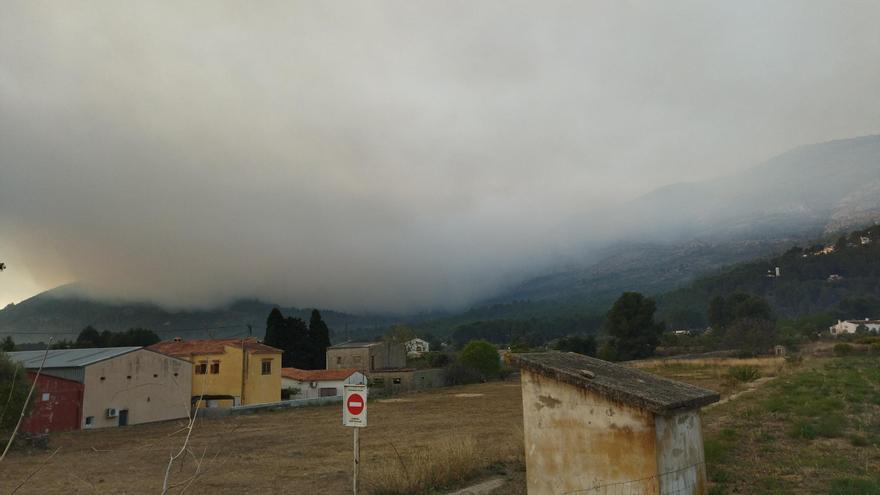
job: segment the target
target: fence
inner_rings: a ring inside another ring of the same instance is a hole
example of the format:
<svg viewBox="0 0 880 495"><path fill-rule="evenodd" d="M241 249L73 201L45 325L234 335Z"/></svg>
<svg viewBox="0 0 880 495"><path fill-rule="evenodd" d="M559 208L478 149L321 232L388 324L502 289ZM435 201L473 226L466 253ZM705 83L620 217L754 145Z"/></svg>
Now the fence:
<svg viewBox="0 0 880 495"><path fill-rule="evenodd" d="M564 492L559 495L688 495L705 493L705 463L701 462L674 470L643 478L625 481L597 485L587 488Z"/></svg>

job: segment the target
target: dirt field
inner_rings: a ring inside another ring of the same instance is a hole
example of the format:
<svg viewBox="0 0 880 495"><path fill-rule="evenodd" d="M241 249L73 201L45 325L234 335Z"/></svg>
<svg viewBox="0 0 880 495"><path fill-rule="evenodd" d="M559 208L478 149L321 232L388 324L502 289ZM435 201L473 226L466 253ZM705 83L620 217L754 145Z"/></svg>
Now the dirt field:
<svg viewBox="0 0 880 495"><path fill-rule="evenodd" d="M850 358L813 358L791 368L777 359L674 362L647 362L639 366L656 373L729 393L744 386L730 385L726 375L732 365L760 367L762 377L776 377L731 401L704 411L704 438L711 493L846 494L880 494L880 370L876 358L854 357ZM172 483L179 484L171 493L189 492L342 494L350 491L352 431L341 426L341 406L333 405L198 422L190 444L192 453L182 465L174 467ZM450 388L370 403L370 426L362 431L362 469L365 493L374 492L369 475L379 473L395 476L416 463L412 457L438 451L446 439L474 439L482 468L471 481L500 476L507 481L494 495L525 494L522 461L522 406L519 382L510 381ZM0 493L10 492L45 461L44 467L17 493L159 493L168 456L183 441L183 421L56 435L48 452L16 453L0 466ZM195 458L203 458L201 472L194 480ZM46 462L53 449L61 447L57 454Z"/></svg>
<svg viewBox="0 0 880 495"><path fill-rule="evenodd" d="M195 457L203 458L201 472L186 492L239 493L341 494L350 491L350 474L352 466L352 431L341 425L341 406L333 405L218 419L199 421L190 441L192 454L180 468L174 467L173 483L186 483L195 471ZM520 459L522 446L522 406L519 384L517 380L442 389L432 392L402 396L393 401L371 402L369 406L369 427L362 431L362 473L368 478L371 469L388 462L398 463L441 437L473 437L488 459ZM75 493L160 493L169 454L180 447L185 433L179 431L185 422L161 423L53 435L50 451L15 453L0 466L0 493L9 493L32 472L45 462L44 466L18 493L62 494ZM51 460L45 461L55 448L61 448ZM178 494L185 484L171 491Z"/></svg>

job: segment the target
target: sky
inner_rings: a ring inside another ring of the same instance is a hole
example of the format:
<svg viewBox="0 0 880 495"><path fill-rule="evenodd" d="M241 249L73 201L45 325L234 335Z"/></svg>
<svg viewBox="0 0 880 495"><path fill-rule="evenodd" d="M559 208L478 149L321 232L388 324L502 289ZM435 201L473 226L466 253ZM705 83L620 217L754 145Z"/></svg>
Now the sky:
<svg viewBox="0 0 880 495"><path fill-rule="evenodd" d="M0 307L63 283L79 280L94 297L154 301L169 307L207 307L238 297L259 297L283 304L343 309L405 311L461 307L557 262L578 255L591 238L585 222L614 206L669 183L717 178L751 166L798 145L878 132L880 72L880 3L864 1L623 2L619 1L560 1L156 2L0 0L0 258L9 268L0 274Z"/></svg>

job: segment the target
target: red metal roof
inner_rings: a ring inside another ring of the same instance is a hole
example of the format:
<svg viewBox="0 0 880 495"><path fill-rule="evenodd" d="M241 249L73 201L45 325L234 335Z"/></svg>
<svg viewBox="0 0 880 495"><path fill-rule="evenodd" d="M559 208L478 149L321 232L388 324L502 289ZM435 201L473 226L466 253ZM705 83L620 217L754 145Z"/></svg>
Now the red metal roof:
<svg viewBox="0 0 880 495"><path fill-rule="evenodd" d="M353 368L347 369L311 370L306 370L294 368L282 368L281 373L282 377L297 380L302 382L321 381L337 381L346 379L359 370Z"/></svg>
<svg viewBox="0 0 880 495"><path fill-rule="evenodd" d="M226 347L245 348L248 352L260 354L261 353L282 353L282 350L260 343L257 339L253 337L242 339L213 339L191 340L174 340L161 342L149 346L148 349L168 355L178 357L183 356L217 354L225 353Z"/></svg>

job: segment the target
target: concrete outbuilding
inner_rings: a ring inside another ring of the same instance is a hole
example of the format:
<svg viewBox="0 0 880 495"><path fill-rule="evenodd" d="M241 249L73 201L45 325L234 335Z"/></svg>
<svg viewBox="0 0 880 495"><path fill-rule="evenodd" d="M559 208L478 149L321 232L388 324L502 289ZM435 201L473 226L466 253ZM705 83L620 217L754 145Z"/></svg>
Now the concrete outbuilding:
<svg viewBox="0 0 880 495"><path fill-rule="evenodd" d="M389 342L347 342L328 347L326 351L326 369L338 369L351 368L367 373L378 370L404 368L406 364L406 350L404 344Z"/></svg>
<svg viewBox="0 0 880 495"><path fill-rule="evenodd" d="M139 347L115 347L111 348L67 349L30 351L12 352L8 354L11 360L22 363L32 380L46 357L34 395L36 403L26 424L26 431L37 432L62 431L71 429L121 426L188 417L192 366L188 362Z"/></svg>
<svg viewBox="0 0 880 495"><path fill-rule="evenodd" d="M706 493L706 474L699 408L719 400L719 395L712 391L662 378L639 370L574 353L549 352L543 353L511 354L510 360L521 368L528 494L533 495L557 495L563 493L633 493L659 495L700 495Z"/></svg>

